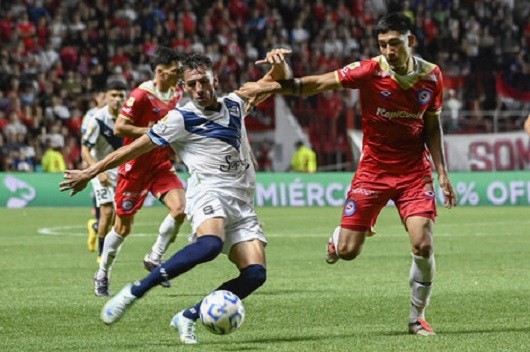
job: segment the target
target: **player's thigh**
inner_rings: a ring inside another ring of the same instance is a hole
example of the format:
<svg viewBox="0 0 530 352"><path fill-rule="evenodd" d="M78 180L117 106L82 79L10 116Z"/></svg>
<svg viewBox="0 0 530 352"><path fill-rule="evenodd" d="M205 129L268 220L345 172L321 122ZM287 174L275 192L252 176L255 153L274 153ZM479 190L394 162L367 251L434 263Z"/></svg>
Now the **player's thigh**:
<svg viewBox="0 0 530 352"><path fill-rule="evenodd" d="M179 215L183 215L185 210L185 193L183 189L172 189L165 194L162 201L170 211L173 217L177 217Z"/></svg>
<svg viewBox="0 0 530 352"><path fill-rule="evenodd" d="M258 264L266 266L265 249L265 244L261 240L256 239L237 243L231 247L230 251L228 256L230 261L234 263L238 268L238 269L242 269L249 266L249 265Z"/></svg>
<svg viewBox="0 0 530 352"><path fill-rule="evenodd" d="M414 254L421 255L428 255L432 252L433 242L433 233L434 223L432 219L422 216L411 216L406 219L405 224L407 228L409 235L410 242L412 246L412 250Z"/></svg>
<svg viewBox="0 0 530 352"><path fill-rule="evenodd" d="M134 215L142 206L148 194L148 191L144 179L126 178L120 175L116 189L115 204L116 202L116 213L120 216L125 216Z"/></svg>
<svg viewBox="0 0 530 352"><path fill-rule="evenodd" d="M226 222L226 212L220 197L217 194L205 192L197 195L197 196L190 198L186 206L186 212L191 223L193 234L205 235L207 231L215 231L215 235L223 234L224 237Z"/></svg>
<svg viewBox="0 0 530 352"><path fill-rule="evenodd" d="M165 203L166 203L165 199L170 191L175 190L180 190L183 192L184 188L183 184L179 177L173 169L164 169L162 170L158 170L154 173L149 176L149 191L157 198ZM182 201L185 199L181 199Z"/></svg>
<svg viewBox="0 0 530 352"><path fill-rule="evenodd" d="M361 183L353 183L352 187L348 193L344 204L341 221L341 227L352 231L367 232L371 231L376 222L378 216L381 210L388 202L391 196L391 190L386 189L384 185L379 188L373 185L368 186Z"/></svg>
<svg viewBox="0 0 530 352"><path fill-rule="evenodd" d="M110 186L103 186L97 177L91 180L95 199L96 203L96 206L100 207L103 204L108 204L106 203L114 204L115 192L114 187Z"/></svg>
<svg viewBox="0 0 530 352"><path fill-rule="evenodd" d="M399 194L394 198L394 202L402 219L405 224L407 219L412 216L418 216L430 219L434 221L437 214L436 203L432 175L419 173L414 176L410 176L403 181L399 188Z"/></svg>
<svg viewBox="0 0 530 352"><path fill-rule="evenodd" d="M248 250L255 249L245 256L245 252L239 251L243 255L238 257L237 265L242 264L242 268L249 265L254 261L260 264L264 264L264 248L267 243L266 239L256 213L252 205L235 198L226 199L225 210L227 214L226 238L223 252L229 254L229 259L232 260L232 252L237 250L240 246L244 247L248 245Z"/></svg>

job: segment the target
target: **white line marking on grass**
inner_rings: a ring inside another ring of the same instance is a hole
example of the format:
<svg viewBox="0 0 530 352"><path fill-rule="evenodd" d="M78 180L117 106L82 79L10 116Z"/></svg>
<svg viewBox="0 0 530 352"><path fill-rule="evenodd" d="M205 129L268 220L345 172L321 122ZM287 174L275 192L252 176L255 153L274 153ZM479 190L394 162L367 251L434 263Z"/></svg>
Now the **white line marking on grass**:
<svg viewBox="0 0 530 352"><path fill-rule="evenodd" d="M471 228L488 228L492 225L502 226L508 229L510 225L515 225L510 221L492 221L488 222L469 222L464 224L456 223L450 223L439 225L437 230L435 225L434 237L478 237L499 236L498 232L491 232L479 231L472 233L462 233ZM66 225L64 226L59 226L39 228L38 233L42 235L57 236L72 236L81 237L87 235L86 226L78 225ZM330 227L329 233L325 232L319 234L299 232L271 232L267 231L267 225L264 229L266 237L271 238L287 237L296 238L328 238L332 230ZM386 238L406 236L404 228L400 225L385 225L383 230L378 232L375 238L382 237ZM133 228L132 235L136 237L144 237L156 235L158 229L159 223L137 223L134 227L145 226L153 226L153 232L149 233L136 233ZM524 235L523 231L519 232L506 232L501 235L506 236L519 236ZM440 232L441 228L449 229L456 228L463 230L460 232ZM517 226L525 227L530 221L517 221Z"/></svg>
<svg viewBox="0 0 530 352"><path fill-rule="evenodd" d="M78 237L87 236L86 226L78 225L68 225L66 226L60 226L39 228L37 232L41 235L56 236L73 236ZM155 228L152 233L137 233L133 231L132 235L136 237L142 237L153 236L157 234L157 229ZM136 226L160 225L157 223L140 223Z"/></svg>

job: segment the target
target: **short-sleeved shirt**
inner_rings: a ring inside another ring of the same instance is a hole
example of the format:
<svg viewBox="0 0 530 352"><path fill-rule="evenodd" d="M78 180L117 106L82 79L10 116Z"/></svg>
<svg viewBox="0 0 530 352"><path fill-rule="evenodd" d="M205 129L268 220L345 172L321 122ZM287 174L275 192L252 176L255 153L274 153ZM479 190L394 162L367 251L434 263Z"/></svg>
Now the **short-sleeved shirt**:
<svg viewBox="0 0 530 352"><path fill-rule="evenodd" d="M153 81L146 81L132 91L129 97L120 111L120 115L130 121L134 126L143 127L149 127L165 116L171 110L175 109L176 105L182 98L182 91L177 88L171 88L167 93L163 94L157 90ZM119 167L119 173L129 178L133 178L155 168L162 169L170 169L174 166L172 162L168 157L168 151L171 149L157 148L124 164ZM133 137L124 137L124 145L131 143L137 138Z"/></svg>
<svg viewBox="0 0 530 352"><path fill-rule="evenodd" d="M347 65L336 72L337 78L341 85L346 88L359 89L362 111L363 148L361 161L359 167L367 167L379 172L396 174L426 171L430 167L429 154L425 146L424 125L425 113L432 113L439 114L442 107L442 89L443 85L441 71L437 66L420 58L414 57L415 65L415 71L406 75L398 75L391 70L384 56L379 56L368 60L364 60Z"/></svg>
<svg viewBox="0 0 530 352"><path fill-rule="evenodd" d="M95 160L101 160L118 148L122 146L123 142L122 138L115 135L114 132L115 117L108 111L108 104L96 111L92 118L87 120L86 128L82 136L82 141L83 145L87 146ZM106 171L114 177L117 172L117 168Z"/></svg>
<svg viewBox="0 0 530 352"><path fill-rule="evenodd" d="M187 199L193 199L199 194L203 194L209 191L213 191L243 200L252 205L255 186L255 171L251 160L249 147L246 141L246 133L244 123L248 103L235 94L233 93L218 99L221 108L217 111L198 108L191 100L183 106L169 112L167 116L149 130L148 135L154 143L160 146L166 146L171 145L178 155L188 168L190 173L186 195Z"/></svg>

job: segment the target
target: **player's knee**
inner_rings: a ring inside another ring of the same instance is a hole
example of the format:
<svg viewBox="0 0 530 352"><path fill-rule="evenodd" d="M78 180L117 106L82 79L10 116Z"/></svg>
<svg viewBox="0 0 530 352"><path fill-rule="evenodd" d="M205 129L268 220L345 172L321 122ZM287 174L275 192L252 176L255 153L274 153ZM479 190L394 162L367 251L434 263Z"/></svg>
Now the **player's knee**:
<svg viewBox="0 0 530 352"><path fill-rule="evenodd" d="M351 260L355 259L359 254L360 256L361 248L354 246L351 245L347 243L345 244L339 244L337 248L337 253L340 258L344 260Z"/></svg>
<svg viewBox="0 0 530 352"><path fill-rule="evenodd" d="M259 264L252 264L241 270L240 275L241 278L244 279L247 285L252 287L254 290L263 285L266 281L267 277L266 273L266 269L263 265Z"/></svg>
<svg viewBox="0 0 530 352"><path fill-rule="evenodd" d="M122 225L116 225L115 223L114 227L114 231L119 235L122 237L126 237L130 234L131 230L131 226L130 225L126 225L120 224Z"/></svg>
<svg viewBox="0 0 530 352"><path fill-rule="evenodd" d="M184 212L184 208L178 208L174 213L172 210L171 215L177 224L182 224L184 221L186 217L186 215Z"/></svg>
<svg viewBox="0 0 530 352"><path fill-rule="evenodd" d="M219 237L212 235L205 235L198 238L196 243L201 246L201 247L205 261L210 261L217 257L221 253L223 246L223 241Z"/></svg>
<svg viewBox="0 0 530 352"><path fill-rule="evenodd" d="M424 242L413 246L413 253L424 258L428 258L432 255L433 251L432 243Z"/></svg>

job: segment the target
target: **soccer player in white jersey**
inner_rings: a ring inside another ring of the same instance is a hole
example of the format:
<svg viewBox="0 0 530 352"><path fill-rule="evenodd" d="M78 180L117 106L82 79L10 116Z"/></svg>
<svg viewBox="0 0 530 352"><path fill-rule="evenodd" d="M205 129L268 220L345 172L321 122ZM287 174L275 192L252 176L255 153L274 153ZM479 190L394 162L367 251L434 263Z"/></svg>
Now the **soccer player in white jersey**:
<svg viewBox="0 0 530 352"><path fill-rule="evenodd" d="M113 131L115 122L125 98L127 88L125 83L120 81L112 81L107 84L106 95L106 105L95 112L94 117L87 121L87 126L82 138L82 153L85 157L85 161L90 167L98 161L117 149L122 146L122 138L115 136ZM96 205L100 210L100 214L97 234L99 238L99 249L101 254L100 269L96 274L94 279L95 291L96 296L108 296L108 280L106 274L104 279L98 278L100 271L108 269L107 264L108 260L102 251L104 238L112 224L112 220L114 215L114 194L117 181L117 168L114 168L100 173L91 181L96 201Z"/></svg>
<svg viewBox="0 0 530 352"><path fill-rule="evenodd" d="M184 61L184 88L191 100L183 106L169 112L167 116L154 125L147 134L109 155L103 160L84 170L67 170L60 185L61 190L71 190L72 196L82 190L90 179L102 171L112 168L158 146L171 145L190 171L186 196L186 213L192 224L195 241L180 250L144 279L127 285L102 308L101 319L108 325L120 320L128 307L163 280L172 279L188 271L197 265L213 260L222 252L226 253L230 261L235 264L240 272L239 276L223 283L215 289L227 290L244 299L262 285L266 279L265 247L266 241L253 206L255 176L244 128L244 119L250 108L258 103L253 96L246 96L238 91L233 92L222 98L217 98L218 78L212 71L212 60L200 55L190 55ZM195 322L198 318L199 303L176 314L171 321L171 325L179 332L181 343L196 344ZM262 79L281 79L291 77L287 65L279 64L274 66ZM267 54L271 61L284 62L283 56L291 51L285 49L274 49Z"/></svg>
<svg viewBox="0 0 530 352"><path fill-rule="evenodd" d="M99 217L99 209L96 205L95 195L93 193L91 197L93 204L94 218L89 219L87 222L88 237L87 242L88 250L91 252L95 252L97 247L97 238L98 240L97 232ZM96 105L87 111L83 117L81 126L80 131L82 137L87 130L89 123L94 117L97 111L101 108L106 105L105 95L106 97L105 90L99 90L94 92L94 101ZM90 157L90 153L88 148L82 148L82 158L86 166L87 164L86 159ZM98 258L100 258L100 253L99 251Z"/></svg>

